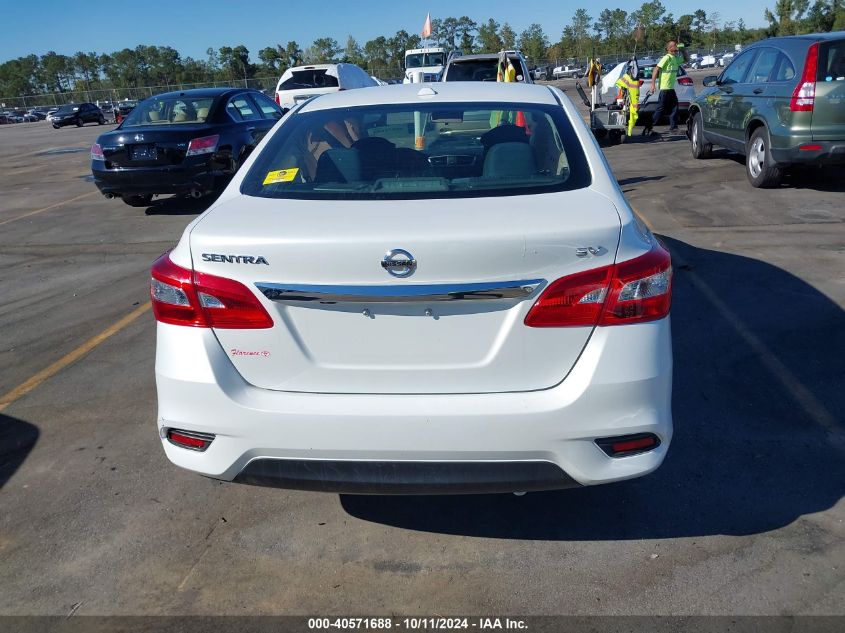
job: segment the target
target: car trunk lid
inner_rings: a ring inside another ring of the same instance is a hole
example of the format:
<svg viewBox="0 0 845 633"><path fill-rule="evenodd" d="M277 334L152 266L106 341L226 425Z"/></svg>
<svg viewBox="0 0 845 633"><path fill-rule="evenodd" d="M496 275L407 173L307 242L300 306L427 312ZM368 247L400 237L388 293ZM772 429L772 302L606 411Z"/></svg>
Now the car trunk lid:
<svg viewBox="0 0 845 633"><path fill-rule="evenodd" d="M183 162L191 140L208 136L213 133L206 125L178 125L165 130L160 127L133 127L116 131L100 137L99 142L102 148L107 168L116 167L120 168L177 165Z"/></svg>
<svg viewBox="0 0 845 633"><path fill-rule="evenodd" d="M525 315L548 283L566 275L613 263L621 225L615 206L605 197L589 189L551 194L450 200L359 201L327 202L238 197L211 211L194 229L190 238L194 266L197 271L235 279L254 291L274 319L273 328L256 330L215 329L217 338L244 379L255 386L275 390L330 393L470 393L535 390L551 387L565 378L588 341L593 327L531 328L524 325ZM404 276L403 260L417 260L411 275ZM383 265L386 253L393 251L389 261L399 261L397 266Z"/></svg>

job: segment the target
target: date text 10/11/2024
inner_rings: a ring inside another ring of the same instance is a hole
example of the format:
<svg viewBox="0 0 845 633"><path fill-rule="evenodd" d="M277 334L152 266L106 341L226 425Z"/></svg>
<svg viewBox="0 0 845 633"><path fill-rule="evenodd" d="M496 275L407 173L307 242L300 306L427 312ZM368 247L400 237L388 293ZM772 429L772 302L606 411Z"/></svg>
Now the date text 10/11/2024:
<svg viewBox="0 0 845 633"><path fill-rule="evenodd" d="M352 630L388 630L392 629L419 630L523 630L528 628L527 623L520 619L492 617L466 618L460 617L455 618L441 617L387 618L369 617L352 617L348 618L308 618L308 630L329 630L333 629Z"/></svg>

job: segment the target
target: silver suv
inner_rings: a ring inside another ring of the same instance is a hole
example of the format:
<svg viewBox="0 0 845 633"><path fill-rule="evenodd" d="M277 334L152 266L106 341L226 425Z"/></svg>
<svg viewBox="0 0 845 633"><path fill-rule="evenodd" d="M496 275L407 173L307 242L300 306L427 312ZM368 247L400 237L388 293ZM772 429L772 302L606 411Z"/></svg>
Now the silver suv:
<svg viewBox="0 0 845 633"><path fill-rule="evenodd" d="M445 70L442 81L497 81L497 66L501 53L488 53L481 54L465 55L454 57L449 61ZM526 83L534 83L523 55L518 51L505 51L505 52L517 71L516 81Z"/></svg>

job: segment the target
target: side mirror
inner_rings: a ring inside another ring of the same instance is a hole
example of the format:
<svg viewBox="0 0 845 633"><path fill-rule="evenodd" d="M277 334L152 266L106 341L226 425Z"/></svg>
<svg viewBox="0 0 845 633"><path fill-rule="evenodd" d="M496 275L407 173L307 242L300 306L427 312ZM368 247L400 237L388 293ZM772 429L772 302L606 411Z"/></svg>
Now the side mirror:
<svg viewBox="0 0 845 633"><path fill-rule="evenodd" d="M703 85L706 87L712 87L717 85L718 80L718 76L706 76L703 81Z"/></svg>

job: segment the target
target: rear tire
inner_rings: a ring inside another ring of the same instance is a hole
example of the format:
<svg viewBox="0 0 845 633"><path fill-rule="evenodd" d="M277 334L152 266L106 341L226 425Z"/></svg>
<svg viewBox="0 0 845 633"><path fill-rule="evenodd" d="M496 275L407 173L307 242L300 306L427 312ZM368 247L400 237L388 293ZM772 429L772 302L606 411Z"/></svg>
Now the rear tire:
<svg viewBox="0 0 845 633"><path fill-rule="evenodd" d="M98 125L103 125L105 124L105 120L104 116L101 115L98 120Z"/></svg>
<svg viewBox="0 0 845 633"><path fill-rule="evenodd" d="M754 188L771 188L780 184L784 171L774 163L771 156L769 135L767 129L761 126L754 130L746 146L746 171L749 182Z"/></svg>
<svg viewBox="0 0 845 633"><path fill-rule="evenodd" d="M145 207L150 206L152 199L152 194L147 194L143 195L128 195L122 196L123 202L128 205L134 207Z"/></svg>
<svg viewBox="0 0 845 633"><path fill-rule="evenodd" d="M76 120L76 126L78 127L82 127L84 124L83 119L80 117L79 116Z"/></svg>
<svg viewBox="0 0 845 633"><path fill-rule="evenodd" d="M56 124L54 124L51 126L55 129L60 129L60 126Z"/></svg>
<svg viewBox="0 0 845 633"><path fill-rule="evenodd" d="M692 156L696 159L703 159L712 156L712 144L707 142L703 134L703 127L701 121L701 114L697 111L692 118L690 137Z"/></svg>

